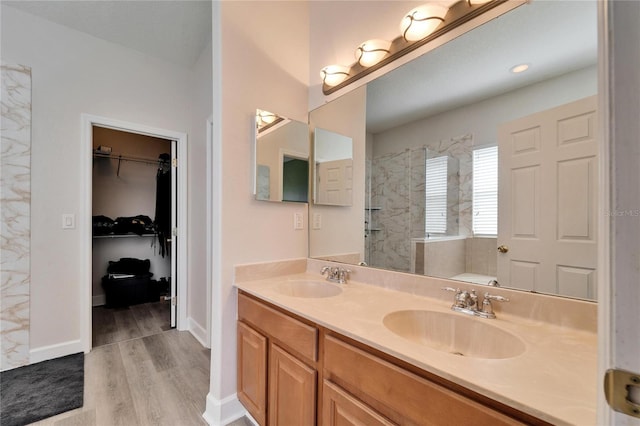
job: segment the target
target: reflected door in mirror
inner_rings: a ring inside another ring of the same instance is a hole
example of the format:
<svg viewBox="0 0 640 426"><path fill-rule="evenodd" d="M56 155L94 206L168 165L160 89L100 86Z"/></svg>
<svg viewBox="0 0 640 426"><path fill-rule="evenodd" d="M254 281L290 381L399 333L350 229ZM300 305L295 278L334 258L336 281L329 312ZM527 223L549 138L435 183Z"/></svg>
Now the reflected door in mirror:
<svg viewBox="0 0 640 426"><path fill-rule="evenodd" d="M500 168L500 195L499 210L500 222L498 240L498 282L509 283L510 287L539 292L591 299L596 298L596 268L597 264L596 219L597 181L596 96L588 98L528 116L503 125L499 130Z"/></svg>
<svg viewBox="0 0 640 426"><path fill-rule="evenodd" d="M315 167L314 171L315 193L315 204L343 206L351 206L353 202L353 147L351 138L317 127L314 131L314 143Z"/></svg>

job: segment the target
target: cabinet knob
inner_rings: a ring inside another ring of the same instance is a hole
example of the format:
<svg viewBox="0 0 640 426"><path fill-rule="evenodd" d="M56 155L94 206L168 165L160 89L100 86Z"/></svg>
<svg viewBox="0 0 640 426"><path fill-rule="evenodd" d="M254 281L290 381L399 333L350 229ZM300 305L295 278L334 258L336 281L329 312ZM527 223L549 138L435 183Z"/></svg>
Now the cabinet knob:
<svg viewBox="0 0 640 426"><path fill-rule="evenodd" d="M497 249L500 253L507 253L509 250L508 246L504 245L500 245Z"/></svg>

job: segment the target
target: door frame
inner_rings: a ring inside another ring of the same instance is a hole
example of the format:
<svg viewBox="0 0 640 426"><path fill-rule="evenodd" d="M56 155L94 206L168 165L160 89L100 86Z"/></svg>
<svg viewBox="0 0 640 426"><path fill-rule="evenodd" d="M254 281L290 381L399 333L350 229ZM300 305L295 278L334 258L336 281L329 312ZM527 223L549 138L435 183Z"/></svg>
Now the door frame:
<svg viewBox="0 0 640 426"><path fill-rule="evenodd" d="M171 279L176 281L178 289L177 294L177 330L186 330L188 324L186 310L188 278L187 273L187 154L187 133L180 132L88 114L81 114L81 148L82 168L81 173L82 191L81 196L82 202L81 211L78 220L83 258L80 263L81 267L80 303L81 315L81 346L86 354L92 350L92 202L93 196L92 179L92 153L93 126L101 127L159 138L177 141L177 156L179 163L177 170L177 226L179 235L177 247L176 260L177 274Z"/></svg>
<svg viewBox="0 0 640 426"><path fill-rule="evenodd" d="M598 381L597 424L612 424L640 425L640 420L613 411L605 401L603 381L608 368L618 368L636 373L640 372L640 353L637 342L640 326L638 308L634 302L640 299L640 271L637 266L640 247L638 220L640 200L637 184L640 174L638 167L640 156L637 151L638 123L640 108L637 102L637 91L640 86L640 76L634 68L640 55L640 49L635 41L640 33L635 19L640 15L640 3L611 0L598 1L598 86L601 147L600 170L600 203L599 250L598 323Z"/></svg>

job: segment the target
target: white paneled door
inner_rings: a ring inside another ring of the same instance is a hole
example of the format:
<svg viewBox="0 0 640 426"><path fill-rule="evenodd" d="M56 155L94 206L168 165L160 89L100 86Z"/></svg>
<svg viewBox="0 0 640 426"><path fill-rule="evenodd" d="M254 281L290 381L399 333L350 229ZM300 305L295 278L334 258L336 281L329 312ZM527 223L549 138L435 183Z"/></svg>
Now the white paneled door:
<svg viewBox="0 0 640 426"><path fill-rule="evenodd" d="M592 299L596 297L597 233L598 160L596 97L594 96L524 117L500 126L498 133L499 155L499 178L498 281L512 287L526 290Z"/></svg>
<svg viewBox="0 0 640 426"><path fill-rule="evenodd" d="M353 193L353 159L336 160L317 163L317 195L316 204L322 204L348 206L352 205Z"/></svg>

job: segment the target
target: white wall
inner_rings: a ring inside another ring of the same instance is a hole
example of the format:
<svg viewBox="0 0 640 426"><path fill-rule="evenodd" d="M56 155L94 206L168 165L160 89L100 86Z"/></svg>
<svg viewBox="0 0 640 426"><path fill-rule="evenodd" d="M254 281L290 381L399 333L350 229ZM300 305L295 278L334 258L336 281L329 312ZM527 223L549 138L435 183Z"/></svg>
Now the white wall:
<svg viewBox="0 0 640 426"><path fill-rule="evenodd" d="M465 106L373 135L373 155L377 156L394 152L399 152L411 147L423 146L454 137L466 134L473 134L474 146L493 145L497 144L497 128L501 124L530 114L597 94L597 68L593 66L573 72L479 102Z"/></svg>
<svg viewBox="0 0 640 426"><path fill-rule="evenodd" d="M212 77L212 46L210 43L202 53L193 70L190 87L190 108L188 112L190 123L188 162L188 190L189 210L187 260L188 282L188 301L187 312L191 331L204 343L210 343L210 319L207 310L210 294L208 290L211 284L207 280L206 272L208 260L206 254L206 222L207 200L206 192L207 142L207 121L212 115L213 94Z"/></svg>
<svg viewBox="0 0 640 426"><path fill-rule="evenodd" d="M195 133L192 112L195 108L193 86L206 73L196 72L161 61L24 13L2 4L2 57L12 62L29 65L33 70L32 190L31 313L31 352L57 348L59 353L78 350L81 333L81 286L92 285L82 281L80 260L83 240L91 237L83 229L61 230L62 213L80 214L84 206L80 148L81 144L81 114L86 113L190 134L191 151L196 155L204 140ZM190 203L199 197L204 199L204 175L198 166L190 174ZM204 262L190 272L194 292L204 293L205 283L193 278L204 277ZM205 228L201 215L194 215L189 222L196 234ZM195 247L189 247L191 252L204 251L204 247ZM205 326L206 316L196 320ZM194 309L194 314L201 314L201 308ZM192 163L200 164L196 157ZM189 212L196 210L189 205Z"/></svg>
<svg viewBox="0 0 640 426"><path fill-rule="evenodd" d="M255 201L252 192L253 165L252 158L253 134L256 108L266 109L299 121L307 121L308 33L308 2L245 1L239 2L214 2L214 151L216 158L213 172L215 181L219 186L214 188L214 222L213 237L217 240L214 257L211 261L214 267L213 288L212 354L211 383L205 416L211 424L224 424L243 412L236 398L236 292L233 287L234 265L281 259L307 257L307 222L302 230L293 230L293 213L300 212L306 217L306 204Z"/></svg>

